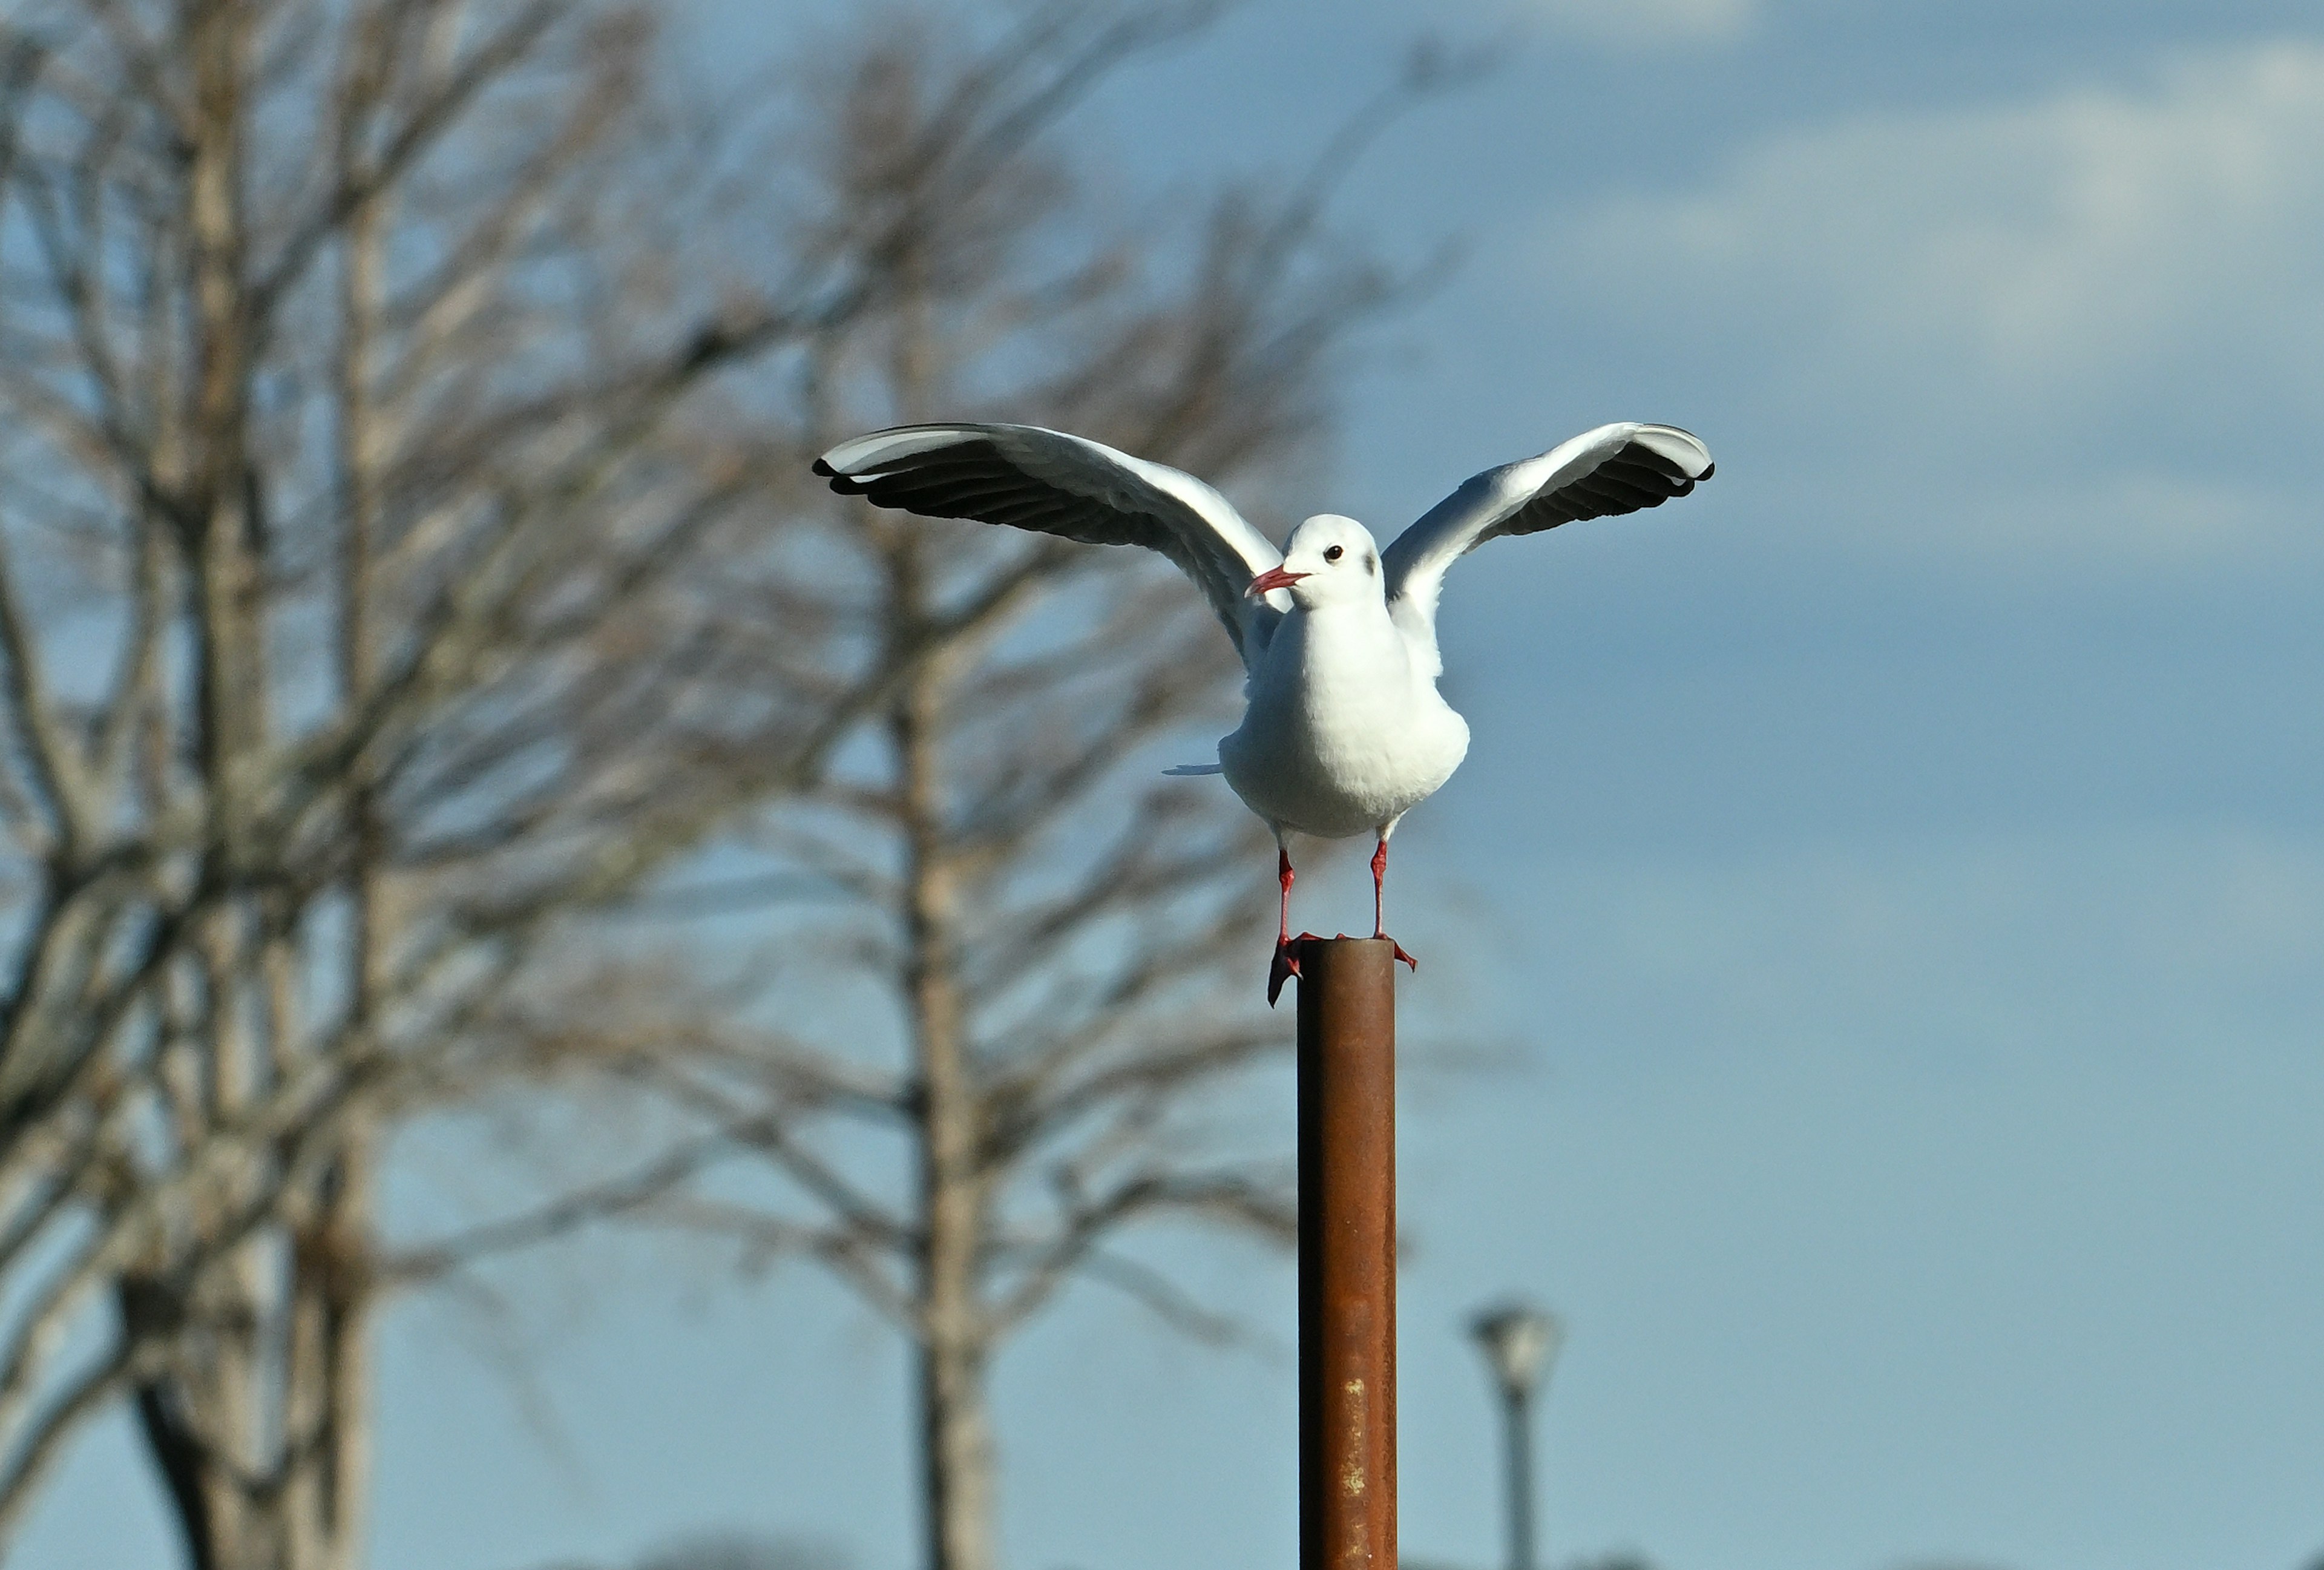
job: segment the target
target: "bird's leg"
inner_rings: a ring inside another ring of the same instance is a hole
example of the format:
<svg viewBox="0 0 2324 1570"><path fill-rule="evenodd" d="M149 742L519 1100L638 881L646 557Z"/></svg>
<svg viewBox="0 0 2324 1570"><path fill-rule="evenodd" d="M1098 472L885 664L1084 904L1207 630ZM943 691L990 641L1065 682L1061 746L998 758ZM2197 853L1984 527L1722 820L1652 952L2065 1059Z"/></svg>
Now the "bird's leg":
<svg viewBox="0 0 2324 1570"><path fill-rule="evenodd" d="M1370 864L1375 884L1375 939L1388 937L1384 930L1384 879L1388 857L1388 841L1384 835L1379 840ZM1388 938L1394 947L1394 958L1404 962L1416 973L1416 959L1397 944L1393 938Z"/></svg>
<svg viewBox="0 0 2324 1570"><path fill-rule="evenodd" d="M1294 881L1294 871L1286 848L1278 844L1278 867L1281 900L1277 943L1270 967L1268 993L1268 1000L1271 1007L1276 1004L1283 986L1288 978L1301 973L1296 944L1313 935L1303 933L1299 940L1293 939L1288 931L1288 905Z"/></svg>

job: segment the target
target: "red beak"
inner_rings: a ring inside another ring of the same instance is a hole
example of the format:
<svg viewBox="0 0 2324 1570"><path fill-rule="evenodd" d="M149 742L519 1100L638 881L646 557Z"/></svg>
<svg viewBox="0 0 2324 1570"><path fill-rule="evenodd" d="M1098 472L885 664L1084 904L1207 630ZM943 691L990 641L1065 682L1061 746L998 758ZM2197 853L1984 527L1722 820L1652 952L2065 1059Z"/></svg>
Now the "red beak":
<svg viewBox="0 0 2324 1570"><path fill-rule="evenodd" d="M1279 565L1256 576L1250 584L1247 593L1253 596L1259 596L1275 589L1286 588L1312 574L1293 572Z"/></svg>

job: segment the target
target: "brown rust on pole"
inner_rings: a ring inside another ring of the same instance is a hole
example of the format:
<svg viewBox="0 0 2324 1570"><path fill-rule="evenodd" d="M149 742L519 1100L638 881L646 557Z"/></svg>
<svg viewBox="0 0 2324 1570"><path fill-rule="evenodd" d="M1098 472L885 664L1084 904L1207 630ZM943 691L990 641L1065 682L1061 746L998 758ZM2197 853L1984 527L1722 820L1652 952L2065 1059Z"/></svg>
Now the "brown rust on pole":
<svg viewBox="0 0 2324 1570"><path fill-rule="evenodd" d="M1397 1563L1394 945L1386 939L1308 939L1301 942L1298 1002L1299 1322L1301 1570L1395 1570Z"/></svg>

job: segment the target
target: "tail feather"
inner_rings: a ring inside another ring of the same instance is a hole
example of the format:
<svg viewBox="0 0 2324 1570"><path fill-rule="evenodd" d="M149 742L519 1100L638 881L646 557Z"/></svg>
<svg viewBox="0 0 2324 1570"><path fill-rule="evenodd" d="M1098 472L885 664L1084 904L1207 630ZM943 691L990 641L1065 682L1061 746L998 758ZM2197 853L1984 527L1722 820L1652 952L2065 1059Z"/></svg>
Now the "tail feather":
<svg viewBox="0 0 2324 1570"><path fill-rule="evenodd" d="M1183 764L1166 769L1163 772L1167 777L1187 777L1222 774L1222 765L1216 763L1201 764Z"/></svg>

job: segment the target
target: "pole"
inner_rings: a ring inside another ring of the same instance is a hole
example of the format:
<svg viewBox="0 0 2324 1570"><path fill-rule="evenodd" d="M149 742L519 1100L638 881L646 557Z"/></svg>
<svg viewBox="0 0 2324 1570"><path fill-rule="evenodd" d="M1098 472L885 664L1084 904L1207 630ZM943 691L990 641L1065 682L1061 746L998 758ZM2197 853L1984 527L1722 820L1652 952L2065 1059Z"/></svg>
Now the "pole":
<svg viewBox="0 0 2324 1570"><path fill-rule="evenodd" d="M1507 1570L1533 1570L1537 1556L1530 1408L1533 1393L1550 1371L1563 1344L1563 1329L1556 1316L1521 1300L1512 1300L1481 1310L1471 1318L1470 1328L1488 1363L1502 1410L1505 1501L1508 1528Z"/></svg>
<svg viewBox="0 0 2324 1570"><path fill-rule="evenodd" d="M1508 1561L1510 1570L1535 1570L1536 1553L1528 1392L1525 1388L1512 1385L1503 1387L1506 1447L1508 1547Z"/></svg>
<svg viewBox="0 0 2324 1570"><path fill-rule="evenodd" d="M1397 1570L1397 1507L1394 1131L1394 946L1388 939L1303 939L1298 1003L1299 1321L1301 1570Z"/></svg>

